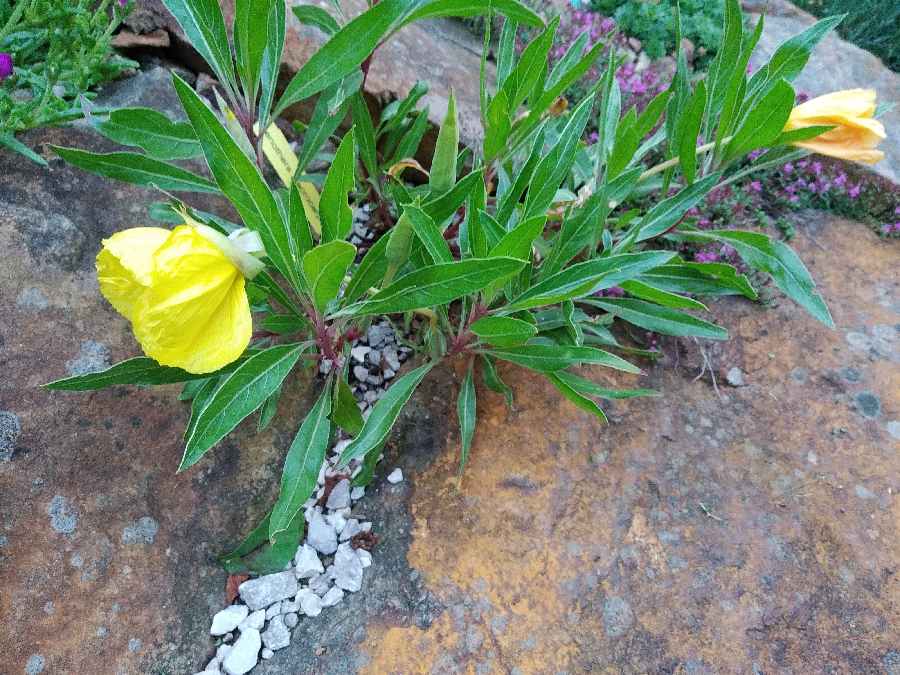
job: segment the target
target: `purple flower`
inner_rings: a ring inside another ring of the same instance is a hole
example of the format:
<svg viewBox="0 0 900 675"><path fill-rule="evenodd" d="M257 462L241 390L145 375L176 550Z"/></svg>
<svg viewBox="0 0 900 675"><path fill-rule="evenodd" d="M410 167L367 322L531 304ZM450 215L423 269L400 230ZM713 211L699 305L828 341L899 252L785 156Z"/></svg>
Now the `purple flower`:
<svg viewBox="0 0 900 675"><path fill-rule="evenodd" d="M786 163L782 168L783 173L790 175L794 170L794 167L792 163Z"/></svg>
<svg viewBox="0 0 900 675"><path fill-rule="evenodd" d="M4 52L0 52L0 81L12 75L13 71L13 62L11 54Z"/></svg>
<svg viewBox="0 0 900 675"><path fill-rule="evenodd" d="M848 195L851 199L855 199L859 197L861 193L862 189L862 184L857 184L850 187L848 191Z"/></svg>
<svg viewBox="0 0 900 675"><path fill-rule="evenodd" d="M750 191L758 194L762 192L762 184L759 180L755 180L749 183L748 188Z"/></svg>

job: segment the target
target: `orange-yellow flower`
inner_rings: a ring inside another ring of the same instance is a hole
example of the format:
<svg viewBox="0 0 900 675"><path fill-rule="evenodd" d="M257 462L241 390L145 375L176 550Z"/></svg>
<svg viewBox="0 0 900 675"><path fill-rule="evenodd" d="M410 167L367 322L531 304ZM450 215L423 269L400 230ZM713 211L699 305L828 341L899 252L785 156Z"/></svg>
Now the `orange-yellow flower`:
<svg viewBox="0 0 900 675"><path fill-rule="evenodd" d="M884 158L884 153L876 149L879 142L886 137L884 126L873 117L876 109L876 91L869 89L852 89L827 94L810 100L794 108L784 130L789 131L814 126L826 125L835 127L812 139L793 143L793 145L824 155L873 165Z"/></svg>

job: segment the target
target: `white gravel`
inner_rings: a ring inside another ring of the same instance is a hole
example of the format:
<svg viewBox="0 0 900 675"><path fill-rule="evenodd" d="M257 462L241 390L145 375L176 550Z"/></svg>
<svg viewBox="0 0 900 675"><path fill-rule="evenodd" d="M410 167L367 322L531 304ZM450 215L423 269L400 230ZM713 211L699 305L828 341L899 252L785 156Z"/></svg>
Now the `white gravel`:
<svg viewBox="0 0 900 675"><path fill-rule="evenodd" d="M249 615L249 608L245 605L232 605L219 612L214 616L210 630L210 634L214 636L219 636L224 635L234 630Z"/></svg>
<svg viewBox="0 0 900 675"><path fill-rule="evenodd" d="M222 663L223 670L229 675L244 675L257 665L261 642L260 632L255 629L249 629L242 633Z"/></svg>

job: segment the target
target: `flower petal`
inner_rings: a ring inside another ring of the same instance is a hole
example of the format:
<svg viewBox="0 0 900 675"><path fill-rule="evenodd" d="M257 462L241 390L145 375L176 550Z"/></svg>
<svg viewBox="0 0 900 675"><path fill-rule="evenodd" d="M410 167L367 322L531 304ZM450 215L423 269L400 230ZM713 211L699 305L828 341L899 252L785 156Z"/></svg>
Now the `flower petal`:
<svg viewBox="0 0 900 675"><path fill-rule="evenodd" d="M153 255L165 242L171 234L169 230L155 227L140 227L120 231L103 241L103 247L97 257L96 264L99 285L102 293L118 312L130 320L137 300L150 283L153 266Z"/></svg>
<svg viewBox="0 0 900 675"><path fill-rule="evenodd" d="M812 99L794 108L791 114L791 120L833 115L849 117L873 117L876 107L876 91L871 89L852 89L829 93Z"/></svg>
<svg viewBox="0 0 900 675"><path fill-rule="evenodd" d="M232 262L214 245L189 226L175 228L166 244L155 253L152 283L141 299L134 316L134 331L146 354L163 365L176 366L193 373L213 372L237 359L248 346L252 332L252 320L242 274Z"/></svg>

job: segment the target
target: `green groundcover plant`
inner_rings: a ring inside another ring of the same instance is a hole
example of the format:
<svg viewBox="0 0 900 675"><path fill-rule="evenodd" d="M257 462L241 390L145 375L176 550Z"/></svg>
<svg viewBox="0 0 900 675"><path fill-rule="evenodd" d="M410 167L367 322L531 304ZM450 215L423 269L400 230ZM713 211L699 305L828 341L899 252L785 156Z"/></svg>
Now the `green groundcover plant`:
<svg viewBox="0 0 900 675"><path fill-rule="evenodd" d="M83 116L81 96L90 96L89 91L98 85L116 78L127 70L137 67L135 62L115 55L110 47L113 34L132 7L126 0L0 0L0 147L7 147L41 164L46 164L42 158L15 138L15 134L35 128L68 122Z"/></svg>
<svg viewBox="0 0 900 675"><path fill-rule="evenodd" d="M276 81L285 35L284 2L237 0L232 42L216 0L163 0L220 81L219 113L176 74L172 78L189 122L177 123L150 109L124 109L94 121L101 133L136 150L102 154L56 147L59 156L88 171L172 193L211 192L229 199L242 223L196 210L175 197L150 209L163 222L188 225L127 231L108 240L98 259L102 291L131 322L146 354L99 372L55 381L50 390L82 391L112 386L184 383L183 398L192 400L181 471L189 469L243 420L258 412L262 426L273 416L283 382L299 367L332 366L286 454L280 493L270 513L228 561L263 552L251 569L280 568L303 537L303 505L313 492L326 451L339 429L352 439L340 458L358 485L367 485L397 417L420 383L439 362L459 357L468 363L457 404L461 434L460 472L466 464L476 424L476 373L491 390L513 395L497 373L501 361L539 372L573 404L604 421L599 401L654 394L648 390L612 390L572 371L583 364L640 374L623 355L642 356L620 344L609 328L618 321L666 335L723 340L727 330L698 315L707 309L698 297L731 295L758 298L748 279L731 264L687 262L673 250L680 241L725 243L827 327L833 321L806 268L789 246L758 232L693 228L683 216L715 188L804 153L791 145L830 130L820 125L784 132L795 101L792 85L816 44L840 19L826 19L782 45L767 65L748 77L746 64L763 27L746 32L737 0L726 2L722 44L705 75L691 78L682 54L673 83L640 113L622 108L613 59L584 99L564 109L557 99L592 66L604 47L579 40L553 67L547 67L556 28L514 0L383 0L346 23L316 6L297 6L296 16L330 36L276 98ZM429 172L411 159L421 142L426 116L414 110L421 87L374 119L360 91L372 53L396 31L413 21L440 16L475 16L487 13L502 15L495 84L481 71L481 111L485 133L481 148L460 151L456 106L452 100L439 133ZM347 382L350 345L374 319L387 316L408 328L418 358L363 418ZM349 241L354 201L380 201L392 225L363 255ZM297 158L272 123L290 105L317 96L318 103ZM322 177L304 171L347 114L353 120ZM520 55L514 47L519 26L541 29ZM585 145L584 129L595 108L599 119L600 141ZM639 194L654 196L646 209L622 210L619 205ZM203 157L210 175L193 173L175 161ZM415 186L398 178L411 167L427 178ZM279 172L281 185L266 181L266 162ZM652 168L642 164L651 151L665 159ZM748 169L743 159L764 149Z"/></svg>

